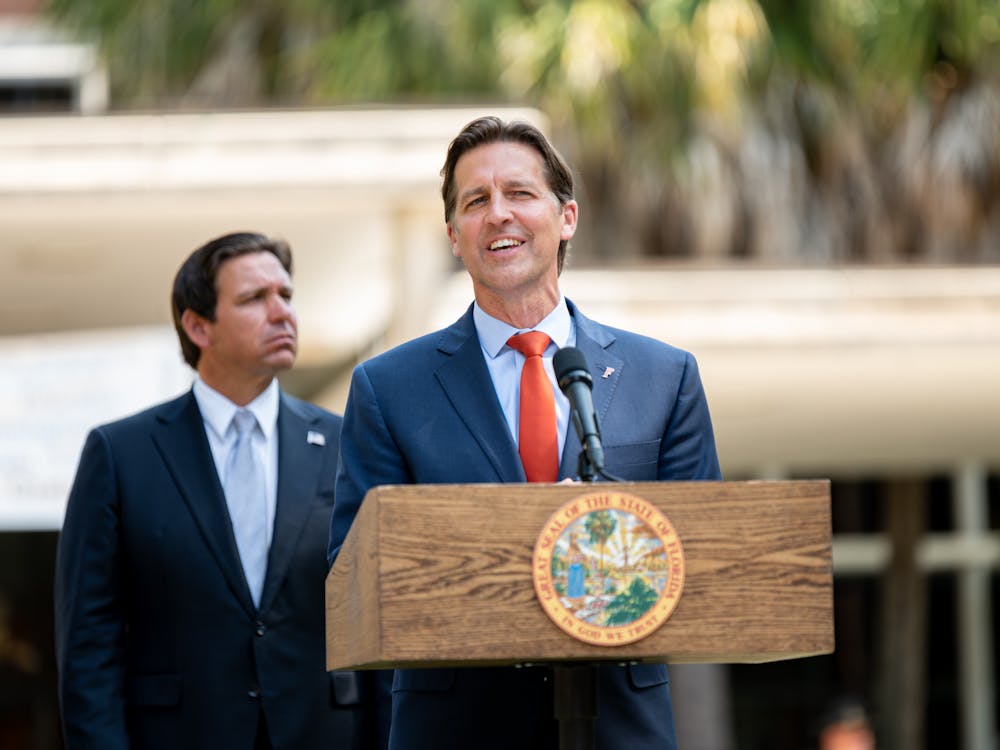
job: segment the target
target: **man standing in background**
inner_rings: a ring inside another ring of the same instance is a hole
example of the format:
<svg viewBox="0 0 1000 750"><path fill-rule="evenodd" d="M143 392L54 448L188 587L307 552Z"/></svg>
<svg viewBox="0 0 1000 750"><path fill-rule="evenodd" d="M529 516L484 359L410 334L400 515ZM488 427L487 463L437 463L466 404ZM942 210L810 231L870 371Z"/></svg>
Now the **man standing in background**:
<svg viewBox="0 0 1000 750"><path fill-rule="evenodd" d="M177 399L91 431L84 446L59 542L55 594L60 699L66 750L316 750L358 750L377 746L362 674L325 672L325 586L327 532L333 501L341 418L283 393L274 377L294 364L297 347L297 318L292 304L291 251L286 243L249 232L222 236L197 249L178 270L172 293L173 318L185 359L198 372L192 390Z"/></svg>
<svg viewBox="0 0 1000 750"><path fill-rule="evenodd" d="M410 342L359 365L354 372L345 414L335 509L331 525L331 560L337 555L366 492L374 486L410 483L554 482L575 475L580 442L569 426L569 405L555 383L551 360L558 347L576 346L590 365L595 410L601 419L606 471L627 480L716 480L721 477L709 412L694 357L660 342L590 321L561 293L558 282L568 244L576 229L578 212L570 169L541 133L530 125L485 117L468 124L450 145L442 173L447 232L454 255L462 260L472 280L475 301L464 316L448 328ZM550 668L397 669L392 684L391 750L547 750L558 746ZM677 746L666 665L600 666L598 681L597 747L603 750L671 750Z"/></svg>

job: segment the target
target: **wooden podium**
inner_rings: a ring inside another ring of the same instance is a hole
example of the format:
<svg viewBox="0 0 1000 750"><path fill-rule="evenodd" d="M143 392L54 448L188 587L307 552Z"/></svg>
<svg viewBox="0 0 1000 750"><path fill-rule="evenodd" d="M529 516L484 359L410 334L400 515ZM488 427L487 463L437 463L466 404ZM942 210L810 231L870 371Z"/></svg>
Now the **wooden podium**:
<svg viewBox="0 0 1000 750"><path fill-rule="evenodd" d="M833 631L830 490L828 480L803 481L675 482L534 485L530 484L411 485L374 487L367 495L326 583L328 670L585 662L755 663L830 653L834 647ZM553 623L536 599L532 575L533 548L548 519L564 502L604 487L640 497L668 516L683 546L687 569L682 597L669 619L649 636L628 645L589 645L566 634Z"/></svg>

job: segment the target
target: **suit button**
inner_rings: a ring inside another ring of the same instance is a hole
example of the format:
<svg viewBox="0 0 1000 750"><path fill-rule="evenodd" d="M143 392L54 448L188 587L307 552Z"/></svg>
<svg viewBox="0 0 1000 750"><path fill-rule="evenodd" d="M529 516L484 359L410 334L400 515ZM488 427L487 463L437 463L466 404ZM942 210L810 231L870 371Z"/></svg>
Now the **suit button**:
<svg viewBox="0 0 1000 750"><path fill-rule="evenodd" d="M255 624L255 631L257 636L262 636L266 633L266 628L265 624L261 621L257 621Z"/></svg>
<svg viewBox="0 0 1000 750"><path fill-rule="evenodd" d="M259 687L253 684L248 691L248 696L253 699L259 699L260 695Z"/></svg>

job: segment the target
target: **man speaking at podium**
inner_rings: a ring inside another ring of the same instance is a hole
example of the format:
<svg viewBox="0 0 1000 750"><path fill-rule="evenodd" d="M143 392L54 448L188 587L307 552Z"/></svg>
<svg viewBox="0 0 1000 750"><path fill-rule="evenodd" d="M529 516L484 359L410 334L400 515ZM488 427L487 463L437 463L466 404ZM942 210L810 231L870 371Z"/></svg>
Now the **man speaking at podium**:
<svg viewBox="0 0 1000 750"><path fill-rule="evenodd" d="M594 407L600 418L606 471L629 481L720 479L720 472L708 408L694 357L660 342L593 322L561 294L558 282L568 244L576 229L578 214L570 169L535 127L486 117L470 122L451 143L442 172L447 232L454 255L462 260L472 280L475 302L453 326L410 342L359 365L354 372L345 414L330 543L333 560L367 491L374 486L411 483L553 482L576 476L578 445L568 436L571 408L555 383L551 358L560 347L576 346L589 365L594 384ZM392 687L391 750L546 749L558 747L551 670L545 667L396 670ZM671 750L676 744L666 665L600 666L598 681L597 747L603 750Z"/></svg>

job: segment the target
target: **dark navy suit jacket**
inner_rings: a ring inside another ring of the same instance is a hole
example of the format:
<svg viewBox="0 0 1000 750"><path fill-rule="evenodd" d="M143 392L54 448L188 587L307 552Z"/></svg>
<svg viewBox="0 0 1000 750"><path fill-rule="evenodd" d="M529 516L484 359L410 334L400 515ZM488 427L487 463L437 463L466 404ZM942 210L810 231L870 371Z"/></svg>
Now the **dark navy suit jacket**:
<svg viewBox="0 0 1000 750"><path fill-rule="evenodd" d="M356 367L345 414L335 508L331 524L331 559L335 556L366 493L372 486L411 483L475 483L524 482L526 478L489 375L470 310L451 327L410 342ZM583 352L593 377L593 400L600 424L608 472L628 480L715 480L721 477L707 403L693 356L656 340L590 322L569 302L576 328L576 347ZM556 746L550 671L544 668L396 670L392 690L391 750L490 748L548 748ZM601 666L599 686L598 748L667 750L676 746L666 667L662 665ZM560 478L575 476L580 442L570 427L561 461Z"/></svg>
<svg viewBox="0 0 1000 750"><path fill-rule="evenodd" d="M177 399L92 431L85 442L59 542L56 581L56 630L61 702L67 750L118 750L126 748L177 750L251 750L262 706L275 748L341 750L370 747L363 707L363 682L358 674L325 672L324 590L328 528L332 507L341 418L282 393L278 417L278 487L275 523L260 611L255 610L242 570L224 498L196 400L190 392Z"/></svg>

